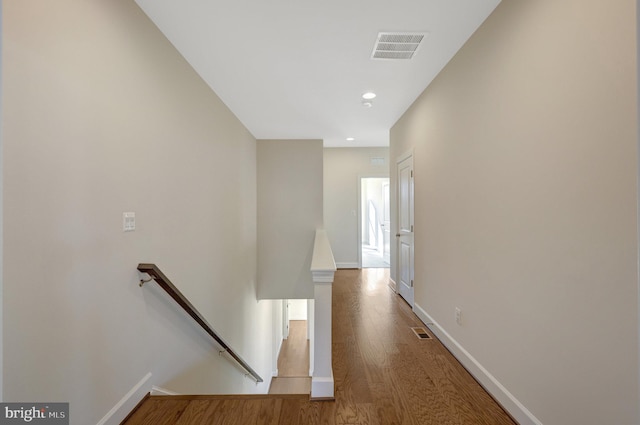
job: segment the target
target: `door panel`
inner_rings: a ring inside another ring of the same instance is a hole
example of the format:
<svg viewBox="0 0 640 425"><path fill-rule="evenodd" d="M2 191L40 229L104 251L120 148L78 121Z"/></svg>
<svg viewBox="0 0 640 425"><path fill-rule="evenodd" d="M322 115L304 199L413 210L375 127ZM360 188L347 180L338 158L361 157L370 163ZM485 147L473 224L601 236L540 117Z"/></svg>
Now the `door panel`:
<svg viewBox="0 0 640 425"><path fill-rule="evenodd" d="M413 245L414 241L413 234L413 196L414 192L413 179L413 160L411 155L409 157L398 162L398 232L396 236L398 240L398 289L401 296L413 307L414 301L413 278L414 280L414 249Z"/></svg>
<svg viewBox="0 0 640 425"><path fill-rule="evenodd" d="M400 213L399 217L400 231L409 232L412 222L410 203L411 173L412 170L410 164L405 164L406 160L401 164L401 167L398 171L399 173L399 201Z"/></svg>

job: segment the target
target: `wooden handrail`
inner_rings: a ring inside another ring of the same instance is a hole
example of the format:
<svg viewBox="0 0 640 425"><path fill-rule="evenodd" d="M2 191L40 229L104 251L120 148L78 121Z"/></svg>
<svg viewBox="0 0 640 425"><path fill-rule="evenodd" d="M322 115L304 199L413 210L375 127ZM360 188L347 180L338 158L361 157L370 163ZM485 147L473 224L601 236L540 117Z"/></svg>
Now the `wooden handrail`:
<svg viewBox="0 0 640 425"><path fill-rule="evenodd" d="M236 353L230 347L212 328L198 311L180 291L175 286L160 270L155 264L147 263L140 263L137 268L140 272L148 274L154 280L209 334L223 349L229 355L258 382L263 382L263 379ZM141 281L141 286L146 281Z"/></svg>

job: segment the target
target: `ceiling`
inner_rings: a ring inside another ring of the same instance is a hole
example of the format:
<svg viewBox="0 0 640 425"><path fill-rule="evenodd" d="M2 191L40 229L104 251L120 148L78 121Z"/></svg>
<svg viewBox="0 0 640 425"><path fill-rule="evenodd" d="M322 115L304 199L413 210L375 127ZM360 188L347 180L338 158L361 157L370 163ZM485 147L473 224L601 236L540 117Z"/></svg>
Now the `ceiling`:
<svg viewBox="0 0 640 425"><path fill-rule="evenodd" d="M198 73L257 139L323 139L325 146L388 146L390 128L495 8L501 0L326 0L313 2L305 0L135 0L139 5ZM379 32L428 32L413 60L373 60L371 55ZM370 109L362 105L361 95L369 90L377 94Z"/></svg>

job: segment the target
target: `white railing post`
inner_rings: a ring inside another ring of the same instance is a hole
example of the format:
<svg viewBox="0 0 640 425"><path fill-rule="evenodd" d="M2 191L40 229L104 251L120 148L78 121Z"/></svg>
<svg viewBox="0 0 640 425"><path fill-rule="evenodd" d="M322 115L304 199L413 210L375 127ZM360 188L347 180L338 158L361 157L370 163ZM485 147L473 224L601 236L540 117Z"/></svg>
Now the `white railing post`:
<svg viewBox="0 0 640 425"><path fill-rule="evenodd" d="M316 233L311 269L314 285L313 330L313 336L310 341L312 358L312 376L311 399L334 399L334 383L332 365L332 338L331 334L332 324L332 286L336 269L335 262L325 230L318 229Z"/></svg>

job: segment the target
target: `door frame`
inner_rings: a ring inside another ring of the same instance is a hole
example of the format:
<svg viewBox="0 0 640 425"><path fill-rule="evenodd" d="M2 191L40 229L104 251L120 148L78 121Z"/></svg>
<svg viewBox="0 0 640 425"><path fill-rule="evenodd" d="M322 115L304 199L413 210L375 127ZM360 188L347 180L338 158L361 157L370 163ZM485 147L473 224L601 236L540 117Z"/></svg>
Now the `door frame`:
<svg viewBox="0 0 640 425"><path fill-rule="evenodd" d="M383 193L382 197L385 202L384 208L382 213L383 217L383 222L384 226L383 231L383 257L390 265L391 261L392 232L391 219L391 179L388 179L387 183L383 184ZM387 240L385 240L385 233L388 233Z"/></svg>
<svg viewBox="0 0 640 425"><path fill-rule="evenodd" d="M384 178L389 179L389 184L391 181L389 173L368 173L366 174L358 174L357 179L357 238L358 268L362 270L362 224L362 180L368 178Z"/></svg>
<svg viewBox="0 0 640 425"><path fill-rule="evenodd" d="M289 306L288 299L283 299L282 302L282 332L283 338L281 339L285 340L288 339L289 331Z"/></svg>

